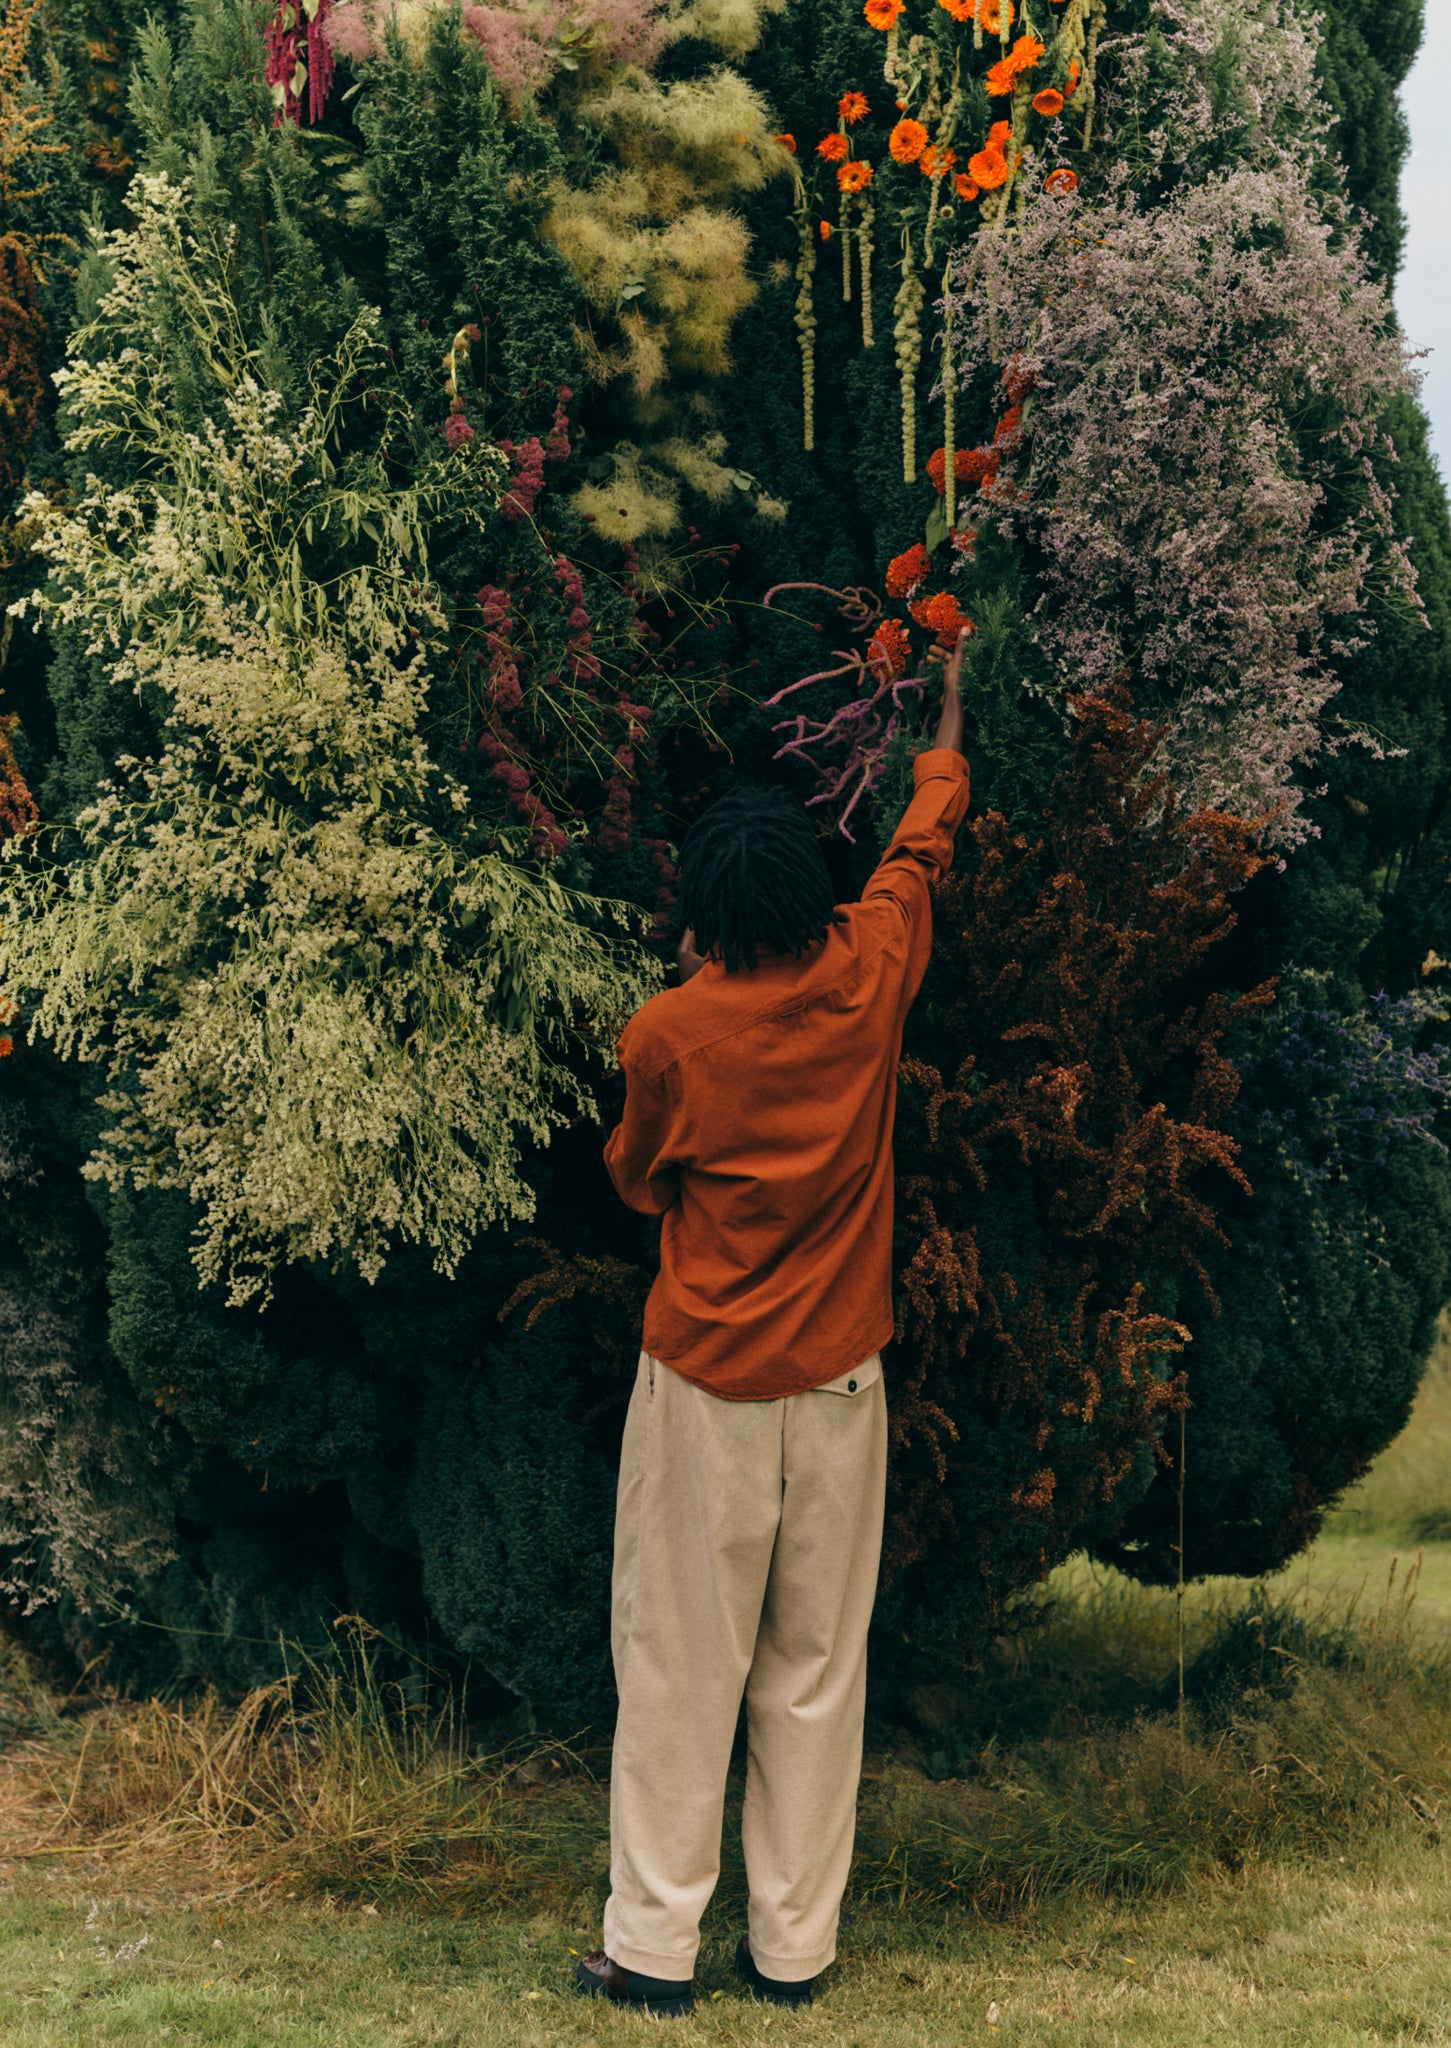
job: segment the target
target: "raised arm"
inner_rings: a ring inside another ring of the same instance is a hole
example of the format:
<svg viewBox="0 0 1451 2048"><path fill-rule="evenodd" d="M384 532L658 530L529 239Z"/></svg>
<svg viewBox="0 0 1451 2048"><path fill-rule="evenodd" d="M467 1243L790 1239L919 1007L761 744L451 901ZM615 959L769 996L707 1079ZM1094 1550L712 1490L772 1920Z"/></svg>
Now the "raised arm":
<svg viewBox="0 0 1451 2048"><path fill-rule="evenodd" d="M968 763L962 753L963 717L960 695L960 673L967 635L964 631L944 669L942 706L933 746L914 761L915 794L880 862L863 891L863 900L891 899L914 926L924 925L930 938L930 888L950 867L955 833L968 807L970 784Z"/></svg>

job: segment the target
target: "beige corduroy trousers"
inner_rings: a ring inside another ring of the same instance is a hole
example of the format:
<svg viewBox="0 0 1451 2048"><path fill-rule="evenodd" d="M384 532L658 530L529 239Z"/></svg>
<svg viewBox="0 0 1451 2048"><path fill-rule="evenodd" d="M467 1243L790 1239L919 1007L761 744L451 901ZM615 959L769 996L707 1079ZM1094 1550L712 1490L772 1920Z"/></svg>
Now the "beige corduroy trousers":
<svg viewBox="0 0 1451 2048"><path fill-rule="evenodd" d="M630 1970L675 1981L691 1977L699 1944L699 1919L718 1879L727 1773L742 1695L746 1701L749 1741L742 1833L749 1888L749 1944L756 1965L767 1977L800 1982L833 1961L839 1909L851 1859L861 1758L868 1627L876 1593L885 1492L886 1408L878 1357L822 1388L771 1401L728 1401L712 1395L643 1353L624 1433L615 1536L612 1641L619 1702L611 1780L612 1884L603 1927L607 1955Z"/></svg>

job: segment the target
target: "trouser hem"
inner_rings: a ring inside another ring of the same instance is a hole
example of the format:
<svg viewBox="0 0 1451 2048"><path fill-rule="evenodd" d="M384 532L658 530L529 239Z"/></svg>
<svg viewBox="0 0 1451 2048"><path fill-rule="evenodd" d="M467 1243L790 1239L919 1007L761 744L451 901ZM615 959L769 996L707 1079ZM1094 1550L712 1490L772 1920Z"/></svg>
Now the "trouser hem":
<svg viewBox="0 0 1451 2048"><path fill-rule="evenodd" d="M783 1983L800 1983L808 1981L821 1973L835 1960L836 1952L834 1945L809 1957L772 1956L760 1950L754 1940L747 1938L751 1958L761 1976Z"/></svg>
<svg viewBox="0 0 1451 2048"><path fill-rule="evenodd" d="M667 1955L646 1950L616 1936L606 1938L606 1952L611 1960L630 1972L667 1981L687 1981L692 1978L699 1946L684 1954Z"/></svg>

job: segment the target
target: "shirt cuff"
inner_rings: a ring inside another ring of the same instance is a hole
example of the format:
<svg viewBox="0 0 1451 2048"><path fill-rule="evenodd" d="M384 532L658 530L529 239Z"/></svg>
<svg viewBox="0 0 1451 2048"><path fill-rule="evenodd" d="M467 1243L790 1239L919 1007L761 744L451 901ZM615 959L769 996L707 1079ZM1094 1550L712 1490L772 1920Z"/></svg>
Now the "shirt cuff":
<svg viewBox="0 0 1451 2048"><path fill-rule="evenodd" d="M920 788L926 780L940 778L959 780L967 778L969 766L966 756L954 748L928 748L914 758L913 766L914 786Z"/></svg>

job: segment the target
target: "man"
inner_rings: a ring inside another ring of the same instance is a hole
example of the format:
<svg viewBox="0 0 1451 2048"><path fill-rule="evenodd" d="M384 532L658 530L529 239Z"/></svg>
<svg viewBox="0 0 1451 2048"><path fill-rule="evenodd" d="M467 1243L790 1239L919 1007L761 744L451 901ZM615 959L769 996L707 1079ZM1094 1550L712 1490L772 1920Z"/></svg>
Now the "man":
<svg viewBox="0 0 1451 2048"><path fill-rule="evenodd" d="M750 1890L749 1929L736 1963L748 1987L776 2004L808 2004L815 1977L833 1960L839 1908L851 1858L862 1742L867 1636L878 1571L885 1491L886 1412L879 1351L891 1334L892 1134L902 1028L931 953L931 886L946 871L970 791L958 692L962 642L947 663L936 745L915 760L915 796L859 903L837 908L808 816L780 794L744 788L720 800L691 829L682 854L680 984L649 999L619 1040L628 1095L605 1156L616 1190L633 1209L662 1217L661 1266L646 1307L641 1360L624 1433L615 1536L612 1645L620 1701L611 1780L612 1871L603 1950L579 1964L580 1989L660 2014L690 2011L700 1915L718 1879L725 1782L743 1692L750 1735L742 1835Z"/></svg>

